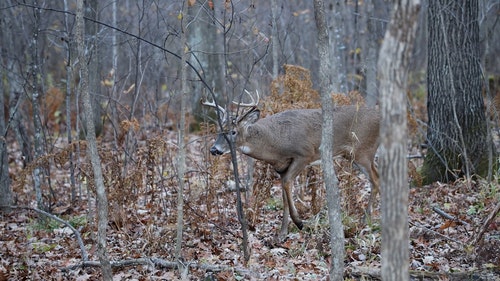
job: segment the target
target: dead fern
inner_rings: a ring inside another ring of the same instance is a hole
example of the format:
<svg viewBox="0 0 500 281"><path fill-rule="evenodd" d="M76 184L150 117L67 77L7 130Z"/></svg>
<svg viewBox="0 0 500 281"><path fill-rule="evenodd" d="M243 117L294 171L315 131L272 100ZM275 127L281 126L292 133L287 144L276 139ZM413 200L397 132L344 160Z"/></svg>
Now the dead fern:
<svg viewBox="0 0 500 281"><path fill-rule="evenodd" d="M270 87L271 94L264 99L264 106L263 110L265 114L272 114L289 109L320 108L320 101L318 92L313 88L310 71L302 67L294 65L284 65L285 74L272 81Z"/></svg>
<svg viewBox="0 0 500 281"><path fill-rule="evenodd" d="M247 212L247 217L250 225L257 225L260 221L262 208L271 196L271 190L273 183L276 178L275 173L271 166L261 161L256 161L254 168L254 183L252 189L252 198L250 206Z"/></svg>

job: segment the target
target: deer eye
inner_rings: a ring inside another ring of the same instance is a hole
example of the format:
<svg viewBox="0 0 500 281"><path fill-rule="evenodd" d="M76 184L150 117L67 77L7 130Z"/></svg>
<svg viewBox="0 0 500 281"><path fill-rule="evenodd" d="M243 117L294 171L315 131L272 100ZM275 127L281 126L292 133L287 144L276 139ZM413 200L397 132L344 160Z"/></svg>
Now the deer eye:
<svg viewBox="0 0 500 281"><path fill-rule="evenodd" d="M237 134L238 133L234 130L233 130L230 132L231 136L236 136Z"/></svg>

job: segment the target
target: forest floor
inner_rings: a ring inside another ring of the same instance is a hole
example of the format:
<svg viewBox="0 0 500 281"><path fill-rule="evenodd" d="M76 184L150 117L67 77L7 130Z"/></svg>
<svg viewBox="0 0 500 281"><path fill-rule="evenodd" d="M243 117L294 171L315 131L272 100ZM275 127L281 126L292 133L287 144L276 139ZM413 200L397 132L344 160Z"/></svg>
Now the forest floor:
<svg viewBox="0 0 500 281"><path fill-rule="evenodd" d="M172 166L161 171L162 181L153 185L130 185L113 182L108 188L110 219L107 236L109 258L114 264L114 280L192 280L328 280L329 262L329 232L324 209L324 192L317 170L311 169L297 181L295 191L299 213L308 220L307 229L299 231L290 223L290 233L285 241L277 243L275 238L280 228L282 215L281 190L277 175L264 165L257 164L254 190L242 194L245 212L250 226L248 241L251 257L245 263L242 250L242 234L236 211L236 192L230 191L226 180L231 178L229 158L208 156L213 163L201 164L207 159L194 152L189 158L186 178L182 256L186 270L181 274L176 268L175 252L177 207L177 186ZM410 265L412 280L500 280L500 218L496 216L479 243L472 243L484 221L500 199L500 186L479 180L469 182L461 180L450 184L435 183L429 186L411 188L409 201L410 241ZM79 200L71 202L67 167L60 167L51 171L52 186L45 199L52 202L51 213L68 222L77 229L82 238L84 250L80 248L71 229L34 211L35 202L32 184L13 185L16 205L29 208L16 208L8 213L0 213L0 280L100 280L100 270L97 266L95 204L92 188L87 189L83 179ZM375 210L373 222L368 225L361 222L369 193L367 180L343 161L339 160L338 174L342 196L346 249L345 280L380 280L381 260L380 256L381 234L379 209ZM227 173L218 180L210 170L225 167ZM193 150L202 150L204 141L193 135L190 144L199 143ZM105 167L113 167L111 159L102 154ZM88 263L82 264L84 251L89 255ZM148 183L145 171L139 182ZM109 169L105 168L105 176L110 175ZM141 147L148 147L149 141Z"/></svg>

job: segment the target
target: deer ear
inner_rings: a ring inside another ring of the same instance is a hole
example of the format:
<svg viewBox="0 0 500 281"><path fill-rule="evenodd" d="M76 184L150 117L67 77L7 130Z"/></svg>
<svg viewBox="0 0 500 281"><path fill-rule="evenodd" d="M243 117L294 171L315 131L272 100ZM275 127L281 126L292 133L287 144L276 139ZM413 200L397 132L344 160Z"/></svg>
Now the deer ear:
<svg viewBox="0 0 500 281"><path fill-rule="evenodd" d="M260 117L260 110L259 110L255 108L245 114L239 121L243 126L247 126L252 124L256 122Z"/></svg>

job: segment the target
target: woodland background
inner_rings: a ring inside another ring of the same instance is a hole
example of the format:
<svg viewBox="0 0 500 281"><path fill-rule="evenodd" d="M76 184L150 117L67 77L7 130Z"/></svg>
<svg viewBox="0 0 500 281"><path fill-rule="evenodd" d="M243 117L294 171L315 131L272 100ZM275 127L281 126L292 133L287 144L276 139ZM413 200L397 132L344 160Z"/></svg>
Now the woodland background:
<svg viewBox="0 0 500 281"><path fill-rule="evenodd" d="M325 278L329 267L329 236L324 207L324 191L320 168L310 168L298 178L295 187L299 212L316 226L306 231L293 230L285 243L276 245L273 239L279 228L281 212L281 191L276 173L265 164L239 156L240 182L246 188L242 195L249 228L250 261L245 262L241 250L241 227L237 219L233 172L230 157L210 157L209 152L216 130L215 113L202 108L199 102L202 97L215 98L222 106L233 100L245 99L244 90L257 91L262 95L261 107L265 115L291 108L319 108L317 35L312 1L158 1L104 1L90 0L85 3L85 42L91 94L100 155L109 205L108 254L114 264L115 280L234 279L286 279L315 280ZM2 107L6 126L2 130L3 152L9 164L0 181L10 191L1 195L15 208L2 214L0 237L0 280L82 280L99 278L101 273L96 264L96 197L92 168L86 152L85 128L79 92L80 66L75 38L75 1L6 1L0 4ZM409 169L412 180L410 192L411 275L432 279L466 280L476 278L496 280L500 265L499 218L490 225L483 243L471 249L468 242L499 199L497 179L489 183L481 178L420 186L417 170L422 163L426 116L426 4L424 0L420 13L410 73L408 97L410 138L408 142ZM391 1L327 1L327 17L343 21L345 28L340 31L331 26L332 33L340 34L343 88L332 96L338 105L363 102L369 105L377 104L377 55L389 20ZM367 279L380 277L374 269L380 268L380 226L377 220L368 226L361 222L370 187L365 178L345 160L337 159L344 216L348 279ZM490 88L484 100L494 106L489 121L497 129L496 109L499 104L500 62L499 1L480 1L481 62ZM187 107L184 146L179 147L182 90L181 55L189 52ZM176 248L179 189L182 185L184 223L181 249ZM179 151L186 151L186 170L179 184ZM42 214L44 210L66 221L80 233L82 246L68 225ZM181 41L181 20L188 22L186 44ZM179 253L187 265L184 272L176 271Z"/></svg>

